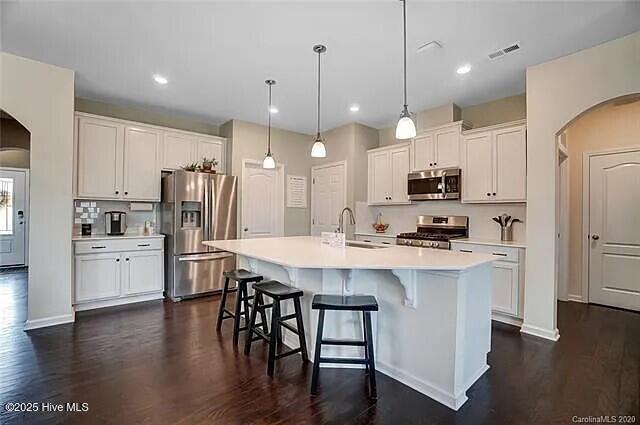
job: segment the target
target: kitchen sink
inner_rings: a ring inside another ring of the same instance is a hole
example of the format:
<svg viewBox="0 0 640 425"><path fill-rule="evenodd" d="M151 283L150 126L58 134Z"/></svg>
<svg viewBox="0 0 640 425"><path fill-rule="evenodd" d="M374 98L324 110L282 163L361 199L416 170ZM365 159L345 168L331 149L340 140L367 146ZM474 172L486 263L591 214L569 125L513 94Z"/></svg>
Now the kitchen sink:
<svg viewBox="0 0 640 425"><path fill-rule="evenodd" d="M351 242L347 241L346 243L345 241L345 245L349 247L353 247L369 249L381 249L388 248L387 246L383 246L375 245L367 243L355 242Z"/></svg>

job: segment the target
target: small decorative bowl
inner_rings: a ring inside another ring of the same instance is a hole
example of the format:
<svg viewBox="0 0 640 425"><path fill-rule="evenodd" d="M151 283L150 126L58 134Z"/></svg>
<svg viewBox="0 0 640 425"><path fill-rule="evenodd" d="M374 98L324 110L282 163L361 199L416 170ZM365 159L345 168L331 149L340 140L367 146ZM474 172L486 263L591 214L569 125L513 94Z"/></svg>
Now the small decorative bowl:
<svg viewBox="0 0 640 425"><path fill-rule="evenodd" d="M377 223L375 223L371 226L375 229L376 233L385 233L388 228L389 228L389 224Z"/></svg>

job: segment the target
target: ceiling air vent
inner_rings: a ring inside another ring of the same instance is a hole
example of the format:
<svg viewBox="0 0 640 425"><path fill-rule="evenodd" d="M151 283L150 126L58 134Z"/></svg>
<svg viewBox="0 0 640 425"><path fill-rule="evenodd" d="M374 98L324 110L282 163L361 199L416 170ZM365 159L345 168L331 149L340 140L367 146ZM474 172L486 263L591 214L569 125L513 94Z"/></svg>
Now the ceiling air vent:
<svg viewBox="0 0 640 425"><path fill-rule="evenodd" d="M504 55L515 51L520 49L520 47L519 43L515 43L503 48L495 51L488 54L489 59L495 59Z"/></svg>

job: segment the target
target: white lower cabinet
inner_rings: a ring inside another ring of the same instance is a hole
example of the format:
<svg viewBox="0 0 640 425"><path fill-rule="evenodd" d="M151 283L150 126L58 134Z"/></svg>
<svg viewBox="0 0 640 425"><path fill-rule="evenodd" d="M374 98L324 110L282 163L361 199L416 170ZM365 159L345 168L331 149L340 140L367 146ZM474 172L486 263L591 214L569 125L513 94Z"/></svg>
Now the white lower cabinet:
<svg viewBox="0 0 640 425"><path fill-rule="evenodd" d="M149 240L142 238L138 239L106 239L89 242L85 241L75 241L75 307L77 311L162 298L164 286L164 255L162 247L162 239L157 238Z"/></svg>
<svg viewBox="0 0 640 425"><path fill-rule="evenodd" d="M512 324L520 324L523 318L524 296L524 277L525 249L520 247L512 247L500 245L478 244L452 241L451 246L452 251L485 253L495 256L497 260L493 264L492 303L492 319Z"/></svg>

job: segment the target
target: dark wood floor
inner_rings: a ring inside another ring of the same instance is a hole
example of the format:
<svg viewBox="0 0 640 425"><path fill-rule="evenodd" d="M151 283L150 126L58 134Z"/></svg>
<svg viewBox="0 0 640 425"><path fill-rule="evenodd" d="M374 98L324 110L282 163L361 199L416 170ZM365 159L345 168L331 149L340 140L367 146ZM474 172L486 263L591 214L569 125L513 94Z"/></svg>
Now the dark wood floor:
<svg viewBox="0 0 640 425"><path fill-rule="evenodd" d="M303 423L360 424L570 424L574 416L635 414L638 424L640 389L640 314L602 307L560 302L558 316L561 338L557 344L520 334L515 327L494 323L490 369L468 392L469 400L457 413L382 374L378 374L379 401L371 404L365 396L365 379L358 370L328 369L321 372L321 397L309 397L310 367L301 368L299 358L288 357L278 363L275 380L265 375L265 349L257 347L248 358L233 348L230 337L231 323L227 320L222 334L216 333L214 322L218 304L217 297L174 304L170 302L152 302L129 307L78 314L76 323L26 333L22 331L26 302L26 279L24 274L0 274L0 423L173 424L219 423L224 424L299 424ZM88 413L7 413L2 406L7 402L85 402L90 407Z"/></svg>

